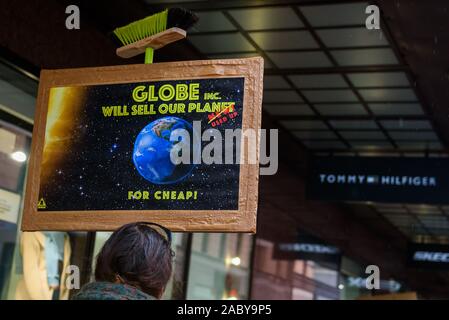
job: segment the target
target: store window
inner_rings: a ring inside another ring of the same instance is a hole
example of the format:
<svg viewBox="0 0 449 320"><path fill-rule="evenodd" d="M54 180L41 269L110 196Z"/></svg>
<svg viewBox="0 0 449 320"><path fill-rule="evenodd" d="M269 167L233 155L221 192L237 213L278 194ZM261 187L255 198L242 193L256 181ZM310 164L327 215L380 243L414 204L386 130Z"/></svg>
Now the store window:
<svg viewBox="0 0 449 320"><path fill-rule="evenodd" d="M6 299L9 295L8 289L12 283L16 280L10 277L10 273L13 267L15 249L17 244L17 240L23 196L26 167L26 158L29 153L31 139L27 133L0 120L0 290L2 299Z"/></svg>
<svg viewBox="0 0 449 320"><path fill-rule="evenodd" d="M230 300L245 299L249 299L250 272L251 264L250 265L253 236L245 234L241 234L201 233L193 234L188 280L187 285L187 299L193 299L220 300L225 299Z"/></svg>
<svg viewBox="0 0 449 320"><path fill-rule="evenodd" d="M294 277L296 278L295 285L295 289L308 290L312 298L316 300L330 300L339 299L339 291L338 287L339 281L339 265L332 263L319 262L306 260L295 260L295 265L300 265L300 267L295 267Z"/></svg>
<svg viewBox="0 0 449 320"><path fill-rule="evenodd" d="M338 269L339 266L332 264L321 263L312 261L302 260L298 260L294 262L303 266L301 271L296 274L301 274L308 278L332 287L337 287L339 274ZM299 269L298 267L294 269Z"/></svg>
<svg viewBox="0 0 449 320"><path fill-rule="evenodd" d="M274 258L275 243L262 239L257 239L254 266L252 296L253 299L277 299L310 300L339 299L339 291L338 287L340 274L339 273L339 264L327 262L321 262L309 260L291 259L287 260Z"/></svg>
<svg viewBox="0 0 449 320"><path fill-rule="evenodd" d="M12 276L19 266L15 264L17 251L19 230L24 192L24 185L31 142L31 132L17 125L17 123L26 123L30 127L31 118L34 112L35 93L37 89L37 84L9 67L0 63L0 295L1 299L13 298L15 285L18 279ZM16 118L17 122L11 120Z"/></svg>

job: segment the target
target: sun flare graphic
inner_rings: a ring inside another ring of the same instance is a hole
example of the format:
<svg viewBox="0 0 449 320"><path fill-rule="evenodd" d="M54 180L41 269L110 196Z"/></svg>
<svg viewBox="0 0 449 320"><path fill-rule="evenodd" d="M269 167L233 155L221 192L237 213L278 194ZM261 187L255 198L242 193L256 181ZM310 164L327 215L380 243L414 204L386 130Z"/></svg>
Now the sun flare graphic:
<svg viewBox="0 0 449 320"><path fill-rule="evenodd" d="M44 183L48 176L56 167L70 145L74 129L77 125L77 116L86 97L86 87L56 87L50 89L49 96L47 117L45 133L45 140L42 159L42 170L41 179Z"/></svg>

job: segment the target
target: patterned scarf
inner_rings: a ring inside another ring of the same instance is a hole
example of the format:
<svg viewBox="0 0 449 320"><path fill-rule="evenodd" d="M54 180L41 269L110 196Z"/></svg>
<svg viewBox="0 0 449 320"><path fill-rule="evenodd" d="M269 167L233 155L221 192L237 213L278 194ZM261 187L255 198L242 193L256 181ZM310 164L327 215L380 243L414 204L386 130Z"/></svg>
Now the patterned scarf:
<svg viewBox="0 0 449 320"><path fill-rule="evenodd" d="M149 295L134 287L124 284L113 283L107 282L93 282L84 286L72 299L75 300L157 300L153 296Z"/></svg>

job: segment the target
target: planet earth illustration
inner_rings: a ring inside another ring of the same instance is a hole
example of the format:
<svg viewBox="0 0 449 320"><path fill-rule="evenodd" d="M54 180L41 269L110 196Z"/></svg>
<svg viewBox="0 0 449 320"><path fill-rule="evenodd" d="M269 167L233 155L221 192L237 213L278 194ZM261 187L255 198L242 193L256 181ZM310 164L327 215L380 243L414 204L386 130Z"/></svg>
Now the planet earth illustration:
<svg viewBox="0 0 449 320"><path fill-rule="evenodd" d="M189 147L192 147L193 135L192 125L183 119L171 116L158 119L150 123L142 129L136 138L133 151L133 161L137 170L142 177L154 184L173 184L181 181L190 175L194 167L193 163L185 164L183 163L175 164L171 161L170 154L177 143L189 143ZM170 137L173 131L179 129L183 129L188 131L190 135L190 141L183 141L183 137L178 141L170 141Z"/></svg>

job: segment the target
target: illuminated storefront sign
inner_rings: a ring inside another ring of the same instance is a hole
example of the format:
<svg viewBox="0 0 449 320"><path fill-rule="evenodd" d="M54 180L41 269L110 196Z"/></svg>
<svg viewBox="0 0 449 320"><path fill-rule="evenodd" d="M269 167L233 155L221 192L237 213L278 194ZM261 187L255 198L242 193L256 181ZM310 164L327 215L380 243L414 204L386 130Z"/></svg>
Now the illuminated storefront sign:
<svg viewBox="0 0 449 320"><path fill-rule="evenodd" d="M409 266L419 268L436 268L449 269L449 245L431 244L425 244L411 243L408 248L408 262Z"/></svg>
<svg viewBox="0 0 449 320"><path fill-rule="evenodd" d="M396 281L392 280L380 280L379 282L381 291L382 290L384 290L392 292L397 292L401 289L401 284ZM347 286L362 289L366 289L367 287L367 279L369 282L369 279L360 277L348 277L347 280Z"/></svg>
<svg viewBox="0 0 449 320"><path fill-rule="evenodd" d="M309 260L317 262L329 262L339 264L341 259L341 251L336 247L325 243L321 240L303 231L298 231L297 242L289 243L276 243L273 254L274 259L285 260Z"/></svg>
<svg viewBox="0 0 449 320"><path fill-rule="evenodd" d="M449 172L447 168L449 164L449 159L410 158L324 157L313 157L310 162L308 173L306 195L309 200L334 201L367 201L442 204L449 203L447 195L449 191Z"/></svg>

